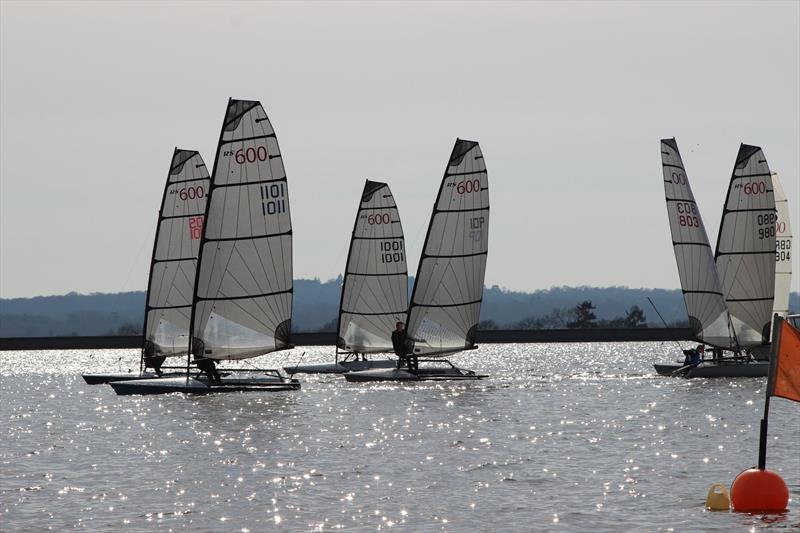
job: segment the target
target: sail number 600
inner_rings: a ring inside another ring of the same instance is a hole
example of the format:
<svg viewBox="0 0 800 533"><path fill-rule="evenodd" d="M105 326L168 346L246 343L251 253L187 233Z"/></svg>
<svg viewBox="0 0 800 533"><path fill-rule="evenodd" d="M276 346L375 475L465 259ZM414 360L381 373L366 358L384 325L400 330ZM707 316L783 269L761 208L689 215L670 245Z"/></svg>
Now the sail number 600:
<svg viewBox="0 0 800 533"><path fill-rule="evenodd" d="M266 146L259 146L256 148L252 147L237 150L234 155L234 160L239 164L243 164L246 162L252 163L258 161L264 161L268 159L268 152Z"/></svg>
<svg viewBox="0 0 800 533"><path fill-rule="evenodd" d="M369 225L384 224L389 224L391 221L391 216L387 213L382 214L378 213L379 214L371 214L367 217L367 221Z"/></svg>
<svg viewBox="0 0 800 533"><path fill-rule="evenodd" d="M480 182L479 178L474 180L466 180L456 183L456 189L459 194L478 192L480 189Z"/></svg>

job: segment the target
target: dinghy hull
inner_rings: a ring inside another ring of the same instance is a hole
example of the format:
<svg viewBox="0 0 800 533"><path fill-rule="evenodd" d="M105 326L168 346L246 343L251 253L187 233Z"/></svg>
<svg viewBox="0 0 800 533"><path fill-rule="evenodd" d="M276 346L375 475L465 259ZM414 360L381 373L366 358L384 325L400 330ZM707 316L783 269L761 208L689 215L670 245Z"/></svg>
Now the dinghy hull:
<svg viewBox="0 0 800 533"><path fill-rule="evenodd" d="M290 375L299 373L316 374L342 374L354 371L361 371L375 369L387 369L396 368L397 364L396 361L387 360L374 360L342 361L335 363L308 365L300 365L296 367L284 367L283 370Z"/></svg>
<svg viewBox="0 0 800 533"><path fill-rule="evenodd" d="M679 372L685 366L678 364L655 364L654 368L659 375L693 378L720 378L743 377L767 377L769 369L769 362L753 362L741 363L727 362L722 364L704 363L688 370Z"/></svg>
<svg viewBox="0 0 800 533"><path fill-rule="evenodd" d="M396 368L390 369L378 369L359 371L352 371L343 375L348 382L384 382L388 381L401 382L434 381L478 380L487 377L486 375L480 375L468 370L459 369L455 367L445 368L421 368L416 371L411 371L405 368Z"/></svg>
<svg viewBox="0 0 800 533"><path fill-rule="evenodd" d="M84 381L90 385L103 384L115 381L131 381L147 379L161 379L153 372L136 373L130 372L128 373L109 373L87 374L82 374ZM171 372L169 373L162 373L163 378L185 376L185 372Z"/></svg>
<svg viewBox="0 0 800 533"><path fill-rule="evenodd" d="M210 394L234 392L249 392L258 391L269 392L295 390L300 389L300 382L294 379L290 379L274 376L261 376L229 378L223 378L219 384L213 384L204 376L190 376L188 379L185 375L180 377L151 379L130 381L117 381L109 383L118 395L144 395L178 393L201 394Z"/></svg>

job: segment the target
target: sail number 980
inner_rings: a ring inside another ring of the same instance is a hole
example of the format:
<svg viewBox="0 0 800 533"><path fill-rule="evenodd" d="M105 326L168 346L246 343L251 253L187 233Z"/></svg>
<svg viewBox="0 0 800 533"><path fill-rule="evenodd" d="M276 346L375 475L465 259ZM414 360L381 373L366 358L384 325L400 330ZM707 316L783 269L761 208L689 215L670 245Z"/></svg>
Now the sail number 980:
<svg viewBox="0 0 800 533"><path fill-rule="evenodd" d="M403 242L401 241L380 241L380 255L381 263L396 263L406 260L404 259Z"/></svg>
<svg viewBox="0 0 800 533"><path fill-rule="evenodd" d="M769 213L765 214L757 215L757 223L759 226L758 231L759 239L765 239L775 237L776 233L776 227L777 217L776 213Z"/></svg>

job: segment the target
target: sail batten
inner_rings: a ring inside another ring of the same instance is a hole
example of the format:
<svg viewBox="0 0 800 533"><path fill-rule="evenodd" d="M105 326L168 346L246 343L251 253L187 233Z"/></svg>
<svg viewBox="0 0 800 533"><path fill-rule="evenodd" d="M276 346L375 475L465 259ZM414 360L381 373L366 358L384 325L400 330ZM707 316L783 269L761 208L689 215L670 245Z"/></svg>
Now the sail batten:
<svg viewBox="0 0 800 533"><path fill-rule="evenodd" d="M337 335L337 348L348 352L365 353L392 352L391 334L397 320L401 320L408 308L408 288L405 243L398 210L389 186L382 182L366 180L355 219L343 281Z"/></svg>
<svg viewBox="0 0 800 533"><path fill-rule="evenodd" d="M760 147L741 144L729 184L716 246L715 261L739 346L749 347L769 343L775 283L775 242L776 216L772 179L767 162Z"/></svg>
<svg viewBox="0 0 800 533"><path fill-rule="evenodd" d="M690 326L695 339L718 347L733 349L737 346L721 284L715 265L713 254L699 210L691 189L675 139L662 139L661 143L662 165L666 204L674 252Z"/></svg>
<svg viewBox="0 0 800 533"><path fill-rule="evenodd" d="M223 124L213 171L194 294L192 351L196 357L215 359L243 359L290 347L292 296L292 238L287 179L280 154L274 130L260 102L230 99Z"/></svg>
<svg viewBox="0 0 800 533"><path fill-rule="evenodd" d="M408 338L413 347L413 354L423 356L443 355L475 347L475 335L479 320L488 247L489 213L488 176L482 153L477 142L457 139L441 182L422 252L408 313L407 324Z"/></svg>
<svg viewBox="0 0 800 533"><path fill-rule="evenodd" d="M193 150L174 149L163 195L155 237L146 299L143 356L176 356L187 353L193 289L198 255L210 178L199 153Z"/></svg>

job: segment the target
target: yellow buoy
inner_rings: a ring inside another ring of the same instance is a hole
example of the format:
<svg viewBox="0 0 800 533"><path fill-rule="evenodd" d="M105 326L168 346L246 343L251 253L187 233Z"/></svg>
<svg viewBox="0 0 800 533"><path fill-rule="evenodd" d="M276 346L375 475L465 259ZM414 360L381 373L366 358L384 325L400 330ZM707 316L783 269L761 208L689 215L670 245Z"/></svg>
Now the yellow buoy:
<svg viewBox="0 0 800 533"><path fill-rule="evenodd" d="M706 509L713 511L726 511L730 510L730 496L726 487L719 483L713 483L709 489L706 501Z"/></svg>

